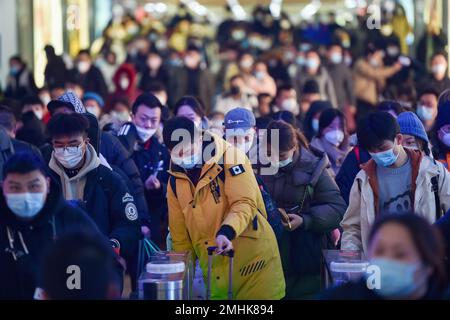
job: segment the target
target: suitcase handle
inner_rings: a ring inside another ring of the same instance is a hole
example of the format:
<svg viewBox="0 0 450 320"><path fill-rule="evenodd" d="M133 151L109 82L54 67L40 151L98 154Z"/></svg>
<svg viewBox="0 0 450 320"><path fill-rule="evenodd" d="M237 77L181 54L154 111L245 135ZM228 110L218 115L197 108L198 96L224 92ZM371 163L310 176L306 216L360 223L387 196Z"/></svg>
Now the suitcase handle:
<svg viewBox="0 0 450 320"><path fill-rule="evenodd" d="M208 262L207 283L207 295L206 293L207 300L211 300L211 283L212 263L212 259L214 252L219 248L217 247L208 247ZM230 258L229 277L228 296L228 300L233 300L233 264L234 260L235 252L234 250L230 250L228 253L222 254L227 256Z"/></svg>

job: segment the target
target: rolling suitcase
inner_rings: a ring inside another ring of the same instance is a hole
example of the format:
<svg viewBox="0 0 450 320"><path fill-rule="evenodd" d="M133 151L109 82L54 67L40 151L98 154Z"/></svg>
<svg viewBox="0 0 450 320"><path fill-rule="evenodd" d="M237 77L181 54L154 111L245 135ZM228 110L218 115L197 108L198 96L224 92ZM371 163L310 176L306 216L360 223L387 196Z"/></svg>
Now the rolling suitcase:
<svg viewBox="0 0 450 320"><path fill-rule="evenodd" d="M207 300L211 300L211 282L212 264L212 260L214 253L218 248L216 247L209 247L208 250L208 268L207 275L206 294L206 298ZM224 255L229 257L230 260L229 265L229 274L228 295L228 300L233 300L233 268L234 256L235 252L233 250Z"/></svg>

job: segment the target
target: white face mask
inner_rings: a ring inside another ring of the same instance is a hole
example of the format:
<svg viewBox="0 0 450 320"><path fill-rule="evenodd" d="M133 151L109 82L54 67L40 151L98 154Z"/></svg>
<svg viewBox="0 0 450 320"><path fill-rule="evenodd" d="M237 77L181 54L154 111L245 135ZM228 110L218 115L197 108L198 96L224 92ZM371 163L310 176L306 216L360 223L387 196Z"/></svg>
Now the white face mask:
<svg viewBox="0 0 450 320"><path fill-rule="evenodd" d="M22 219L33 219L42 209L44 207L46 195L45 193L23 193L19 194L6 194L5 196L7 205L10 210L18 217Z"/></svg>
<svg viewBox="0 0 450 320"><path fill-rule="evenodd" d="M345 137L344 132L340 130L335 130L327 133L324 136L327 141L334 146L338 147L344 141Z"/></svg>
<svg viewBox="0 0 450 320"><path fill-rule="evenodd" d="M38 110L40 111L33 111L36 117L40 120L42 120L44 116L44 114L43 110Z"/></svg>
<svg viewBox="0 0 450 320"><path fill-rule="evenodd" d="M43 94L39 96L39 97L43 103L45 107L46 106L48 105L48 104L51 100L51 98L49 94Z"/></svg>
<svg viewBox="0 0 450 320"><path fill-rule="evenodd" d="M68 169L72 169L79 165L83 159L84 155L84 151L82 147L82 145L76 147L59 148L55 148L55 156L58 161L64 168Z"/></svg>
<svg viewBox="0 0 450 320"><path fill-rule="evenodd" d="M447 68L445 64L437 64L432 66L432 70L431 68L433 74L438 75L444 74L446 72Z"/></svg>
<svg viewBox="0 0 450 320"><path fill-rule="evenodd" d="M299 111L299 106L297 101L295 100L297 99L287 99L283 101L281 107L283 111L288 111L294 114L294 115L298 115Z"/></svg>
<svg viewBox="0 0 450 320"><path fill-rule="evenodd" d="M86 110L90 113L96 116L96 118L99 118L100 114L100 110L99 112L98 108L91 106L86 106Z"/></svg>
<svg viewBox="0 0 450 320"><path fill-rule="evenodd" d="M241 68L246 69L250 69L253 65L253 61L251 60L242 60L240 64Z"/></svg>
<svg viewBox="0 0 450 320"><path fill-rule="evenodd" d="M127 90L129 88L130 84L130 80L128 78L124 77L120 79L120 86L122 90Z"/></svg>
<svg viewBox="0 0 450 320"><path fill-rule="evenodd" d="M78 63L78 69L79 73L83 74L88 72L89 71L91 67L91 63L90 62L82 61Z"/></svg>
<svg viewBox="0 0 450 320"><path fill-rule="evenodd" d="M157 130L158 129L147 129L140 127L136 125L137 132L139 137L142 142L146 142L150 140L155 134Z"/></svg>

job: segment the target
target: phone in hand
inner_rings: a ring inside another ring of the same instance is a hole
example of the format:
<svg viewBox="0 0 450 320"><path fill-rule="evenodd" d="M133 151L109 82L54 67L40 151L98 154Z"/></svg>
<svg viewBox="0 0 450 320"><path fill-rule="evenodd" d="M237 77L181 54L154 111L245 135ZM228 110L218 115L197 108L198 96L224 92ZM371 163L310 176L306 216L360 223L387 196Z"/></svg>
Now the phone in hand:
<svg viewBox="0 0 450 320"><path fill-rule="evenodd" d="M298 214L300 209L300 206L299 205L291 208L289 208L285 209L287 214Z"/></svg>

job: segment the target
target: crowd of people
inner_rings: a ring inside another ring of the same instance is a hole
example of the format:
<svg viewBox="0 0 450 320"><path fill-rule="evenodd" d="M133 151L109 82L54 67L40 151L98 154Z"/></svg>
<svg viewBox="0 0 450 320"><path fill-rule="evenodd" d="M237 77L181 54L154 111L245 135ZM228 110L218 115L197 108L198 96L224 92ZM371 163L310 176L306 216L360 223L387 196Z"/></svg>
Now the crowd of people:
<svg viewBox="0 0 450 320"><path fill-rule="evenodd" d="M49 45L44 49L48 60L43 88L36 87L32 72L18 55L10 59L10 71L0 107L0 159L2 190L0 197L0 266L2 270L0 299L120 299L126 272L130 277L134 294L141 267L138 259L139 243L144 237L153 240L160 248L180 252L191 251L205 278L208 270L208 247L218 247L212 270L212 299L227 299L227 259L219 255L234 251L234 299L310 299L322 293L322 249L361 251L371 263L381 268L383 286L378 290L370 290L363 282L347 284L320 295L322 299L439 299L448 296L447 258L450 253L450 90L447 55L441 31L431 24L420 40L417 55L410 53L405 39L395 27L390 34L365 28L366 19L360 18L356 30L338 25L333 14L326 15L327 20L294 27L286 16L273 20L268 9L257 7L252 23L227 20L221 24L213 41L184 32L192 22L189 15L172 19L170 32L159 33L128 16L118 24L112 21L105 32L101 50L82 50L70 64ZM82 291L66 288L66 265L77 265L87 271ZM398 5L390 20L393 25L400 25L405 11ZM114 36L117 29L132 30L126 41L118 41ZM213 44L218 45L219 58L210 52ZM178 130L188 134L188 139L177 134Z"/></svg>

